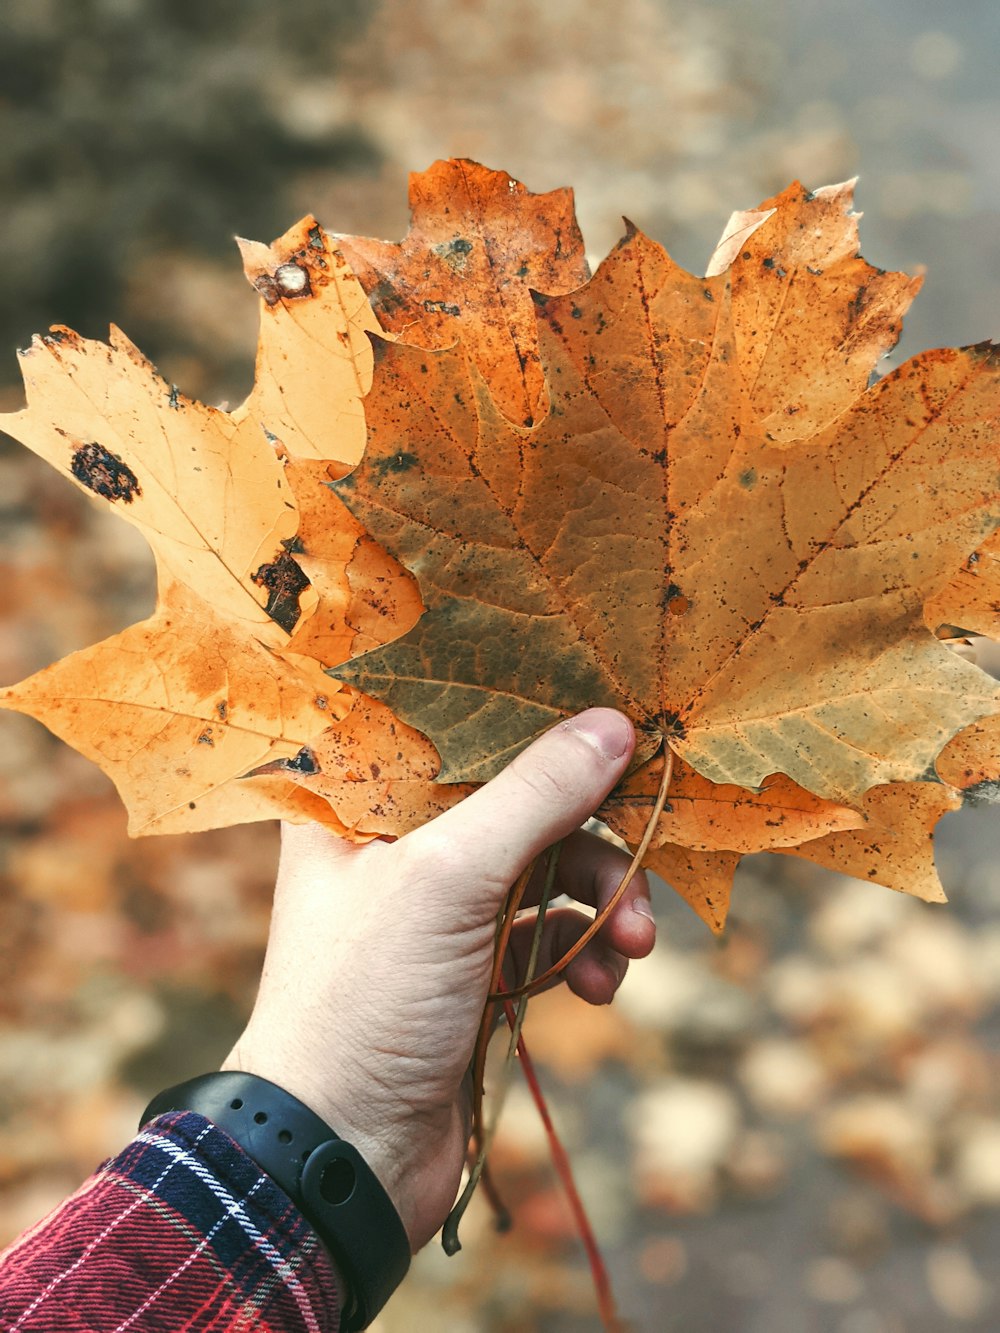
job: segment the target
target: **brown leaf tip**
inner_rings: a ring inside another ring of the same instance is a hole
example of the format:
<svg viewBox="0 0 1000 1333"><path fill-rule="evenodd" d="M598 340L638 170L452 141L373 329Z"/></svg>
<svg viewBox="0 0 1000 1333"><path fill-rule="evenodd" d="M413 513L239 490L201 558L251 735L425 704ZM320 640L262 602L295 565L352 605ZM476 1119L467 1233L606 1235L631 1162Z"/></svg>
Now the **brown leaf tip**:
<svg viewBox="0 0 1000 1333"><path fill-rule="evenodd" d="M73 453L71 468L73 476L83 485L95 493L112 502L119 500L129 503L142 493L137 477L128 465L119 457L94 441L79 446Z"/></svg>

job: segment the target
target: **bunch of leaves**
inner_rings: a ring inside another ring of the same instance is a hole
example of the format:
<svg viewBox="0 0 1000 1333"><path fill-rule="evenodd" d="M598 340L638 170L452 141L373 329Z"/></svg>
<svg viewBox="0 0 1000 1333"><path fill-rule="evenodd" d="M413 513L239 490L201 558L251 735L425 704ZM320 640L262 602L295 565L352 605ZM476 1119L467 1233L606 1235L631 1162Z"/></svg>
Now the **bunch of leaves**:
<svg viewBox="0 0 1000 1333"><path fill-rule="evenodd" d="M930 843L935 821L969 794L992 793L1000 773L1000 691L947 644L970 633L997 637L1000 602L1000 357L990 345L925 352L879 379L878 362L895 344L919 280L874 269L860 257L850 184L810 192L797 185L730 221L703 277L685 272L634 226L591 277L568 190L535 195L503 173L452 160L412 179L412 229L400 244L332 235L308 217L271 246L242 242L245 271L262 299L255 387L234 412L202 406L166 383L117 329L105 345L56 328L22 355L28 406L0 425L145 532L157 559L159 598L152 617L1 692L0 704L32 714L102 766L119 786L135 833L180 831L277 816L319 820L351 839L401 835L463 797L545 729L588 705L625 710L640 734L634 767L598 815L716 930L722 930L739 857L764 849L801 857L934 901L943 898ZM498 938L518 907L510 897Z"/></svg>
<svg viewBox="0 0 1000 1333"><path fill-rule="evenodd" d="M2 704L33 714L102 766L120 787L134 833L180 831L267 817L321 820L349 838L401 835L490 777L539 732L582 707L605 703L628 711L641 734L636 767L599 813L634 848L648 823L669 750L674 774L645 859L718 931L740 855L766 849L797 855L931 899L941 898L928 836L939 814L996 780L998 692L990 680L941 641L966 632L996 636L999 603L998 358L989 345L924 353L878 380L876 364L894 344L919 280L874 269L860 258L851 186L788 191L731 220L703 278L686 273L634 226L591 278L568 190L534 196L503 173L450 161L412 179L412 229L401 244L330 235L308 218L271 246L242 242L246 273L262 298L255 387L235 412L204 407L165 383L117 329L105 345L55 328L21 357L29 404L2 426L145 533L157 557L159 600L151 618L2 692Z"/></svg>

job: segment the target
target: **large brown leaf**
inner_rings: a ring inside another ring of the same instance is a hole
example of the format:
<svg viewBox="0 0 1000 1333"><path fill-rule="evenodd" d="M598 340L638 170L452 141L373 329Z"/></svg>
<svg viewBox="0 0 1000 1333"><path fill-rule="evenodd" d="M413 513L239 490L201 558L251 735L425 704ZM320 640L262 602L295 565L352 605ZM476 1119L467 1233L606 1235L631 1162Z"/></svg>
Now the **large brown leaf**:
<svg viewBox="0 0 1000 1333"><path fill-rule="evenodd" d="M995 441L1000 415L999 361L989 347L925 353L858 395L859 384L891 336L885 316L873 317L849 340L874 279L849 256L855 226L836 193L809 199L793 192L781 198L727 271L707 280L685 274L654 244L634 230L582 291L543 303L539 338L551 399L550 416L531 431L510 426L460 348L434 353L398 345L378 345L365 460L336 489L371 534L416 574L429 612L402 640L335 670L338 677L376 696L435 741L447 781L480 781L492 775L541 729L588 703L624 707L644 732L643 755L667 741L695 770L713 781L754 788L778 772L827 800L856 804L871 786L920 778L955 731L997 708L998 690L987 677L943 648L923 624L923 602L1000 523ZM798 240L813 218L822 236L838 216L845 237L830 273L811 273ZM837 355L812 339L812 298L823 303L818 333L838 329ZM905 303L911 287L901 282L879 289L878 311ZM741 295L760 282L779 284L780 300ZM784 416L809 424L799 439L777 429ZM839 354L844 377L830 375Z"/></svg>

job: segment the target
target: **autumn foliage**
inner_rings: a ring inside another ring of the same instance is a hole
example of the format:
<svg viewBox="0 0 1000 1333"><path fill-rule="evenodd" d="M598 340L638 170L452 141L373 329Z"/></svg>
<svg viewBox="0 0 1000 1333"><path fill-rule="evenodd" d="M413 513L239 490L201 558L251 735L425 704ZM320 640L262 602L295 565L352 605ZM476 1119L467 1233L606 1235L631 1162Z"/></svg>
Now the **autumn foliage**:
<svg viewBox="0 0 1000 1333"><path fill-rule="evenodd" d="M1000 691L944 642L967 632L997 637L1000 600L1000 358L990 345L927 352L876 378L920 282L861 260L849 185L808 192L798 185L731 220L703 278L684 271L634 226L591 278L568 192L533 195L507 176L467 162L442 162L412 180L412 230L400 244L331 235L309 217L271 246L242 242L245 272L262 299L255 387L235 412L204 407L168 384L117 329L106 345L55 328L22 356L28 406L0 425L146 534L157 560L159 599L152 617L1 692L0 704L36 716L115 779L135 834L191 830L271 817L319 820L350 839L399 835L461 799L546 728L589 704L626 710L641 735L636 765L599 814L634 849L648 825L669 750L674 768L646 859L715 930L723 927L738 858L768 848L930 899L942 898L930 846L936 819L1000 777Z"/></svg>

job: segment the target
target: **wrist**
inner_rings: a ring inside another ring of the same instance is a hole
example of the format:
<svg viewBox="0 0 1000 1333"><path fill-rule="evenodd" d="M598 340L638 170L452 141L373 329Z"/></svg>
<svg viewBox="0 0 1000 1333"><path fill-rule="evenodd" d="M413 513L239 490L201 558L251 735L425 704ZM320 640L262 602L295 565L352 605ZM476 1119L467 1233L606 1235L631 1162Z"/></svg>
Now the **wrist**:
<svg viewBox="0 0 1000 1333"><path fill-rule="evenodd" d="M276 1083L256 1075L230 1070L198 1077L158 1094L146 1109L139 1126L166 1112L191 1110L205 1117L231 1138L288 1197L312 1227L342 1277L345 1298L343 1327L351 1333L367 1327L409 1269L410 1242L394 1204L356 1147L341 1136L298 1099Z"/></svg>
<svg viewBox="0 0 1000 1333"><path fill-rule="evenodd" d="M422 1243L414 1241L413 1202L409 1196L402 1132L393 1130L394 1119L369 1106L364 1116L355 1110L359 1100L350 1096L349 1078L340 1077L340 1098L330 1095L331 1071L327 1069L320 1078L305 1064L288 1059L286 1051L277 1059L274 1054L261 1055L254 1052L245 1034L220 1066L221 1072L239 1072L265 1079L281 1088L302 1103L339 1136L355 1148L370 1168L389 1197L403 1222L412 1252Z"/></svg>

